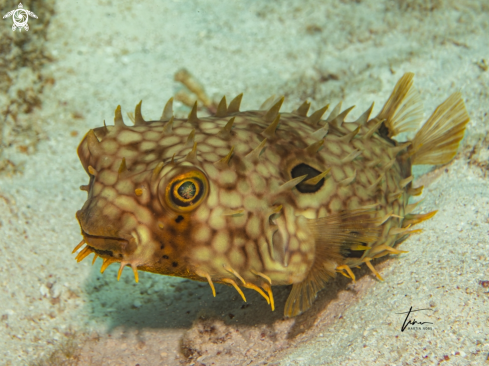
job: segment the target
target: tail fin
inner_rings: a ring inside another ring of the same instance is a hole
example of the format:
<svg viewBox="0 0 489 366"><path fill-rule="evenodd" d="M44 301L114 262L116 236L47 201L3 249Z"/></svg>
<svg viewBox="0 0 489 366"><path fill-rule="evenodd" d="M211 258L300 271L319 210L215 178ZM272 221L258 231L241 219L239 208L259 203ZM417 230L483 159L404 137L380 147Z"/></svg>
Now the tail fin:
<svg viewBox="0 0 489 366"><path fill-rule="evenodd" d="M433 114L416 134L413 140L409 153L412 157L412 164L444 164L450 161L456 154L460 142L463 138L466 125L470 119L465 108L460 92L455 92L447 100L437 107Z"/></svg>
<svg viewBox="0 0 489 366"><path fill-rule="evenodd" d="M378 219L372 217L372 211L360 209L335 213L323 218L309 220L309 226L315 238L316 249L314 262L307 276L302 282L294 284L285 305L284 316L291 317L298 315L310 308L318 292L325 287L328 281L336 275L336 268L341 265L350 252L371 249L364 244L374 242L379 236Z"/></svg>
<svg viewBox="0 0 489 366"><path fill-rule="evenodd" d="M383 120L389 132L387 137L393 137L402 132L413 131L417 129L423 117L423 109L420 95L413 85L414 73L406 73L397 83L389 98L376 119Z"/></svg>

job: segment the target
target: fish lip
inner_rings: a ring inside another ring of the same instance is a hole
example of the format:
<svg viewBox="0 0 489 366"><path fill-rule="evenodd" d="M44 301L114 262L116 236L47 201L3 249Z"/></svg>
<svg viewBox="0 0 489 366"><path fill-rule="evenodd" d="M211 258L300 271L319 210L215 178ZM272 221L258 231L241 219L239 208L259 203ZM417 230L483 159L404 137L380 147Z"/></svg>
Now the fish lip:
<svg viewBox="0 0 489 366"><path fill-rule="evenodd" d="M107 236L93 235L86 233L82 228L82 234L86 243L90 250L91 250L99 256L103 258L115 258L120 257L129 244L128 240L122 238L116 237Z"/></svg>
<svg viewBox="0 0 489 366"><path fill-rule="evenodd" d="M98 235L89 233L84 229L81 218L80 219L81 210L76 212L76 217L80 226L82 236L84 237L85 241L90 248L95 251L122 250L128 246L129 240L118 236Z"/></svg>
<svg viewBox="0 0 489 366"><path fill-rule="evenodd" d="M128 241L129 240L119 237L105 236L101 235L97 235L89 234L82 229L82 235L83 235L85 239L92 238L90 239L95 239L114 240L119 241L127 243Z"/></svg>

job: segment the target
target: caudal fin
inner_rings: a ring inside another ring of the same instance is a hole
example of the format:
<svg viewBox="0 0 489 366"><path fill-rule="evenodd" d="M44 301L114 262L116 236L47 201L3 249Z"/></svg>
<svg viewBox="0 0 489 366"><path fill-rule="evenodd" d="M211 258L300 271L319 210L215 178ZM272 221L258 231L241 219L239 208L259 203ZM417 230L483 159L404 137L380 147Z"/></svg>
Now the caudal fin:
<svg viewBox="0 0 489 366"><path fill-rule="evenodd" d="M437 107L433 114L416 134L408 153L412 156L412 164L444 164L449 162L456 154L460 142L463 138L466 124L471 120L468 115L460 92L454 92L447 100Z"/></svg>

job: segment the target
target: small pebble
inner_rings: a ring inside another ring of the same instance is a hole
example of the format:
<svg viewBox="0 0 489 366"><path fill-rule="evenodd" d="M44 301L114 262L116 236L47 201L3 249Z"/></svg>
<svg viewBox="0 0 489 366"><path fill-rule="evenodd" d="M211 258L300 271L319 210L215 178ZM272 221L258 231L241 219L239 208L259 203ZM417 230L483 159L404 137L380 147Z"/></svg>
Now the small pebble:
<svg viewBox="0 0 489 366"><path fill-rule="evenodd" d="M58 298L61 294L63 289L61 284L55 283L51 289L50 291L52 299L53 298Z"/></svg>
<svg viewBox="0 0 489 366"><path fill-rule="evenodd" d="M137 299L136 299L133 304L134 307L136 308L140 308L142 305L141 301Z"/></svg>
<svg viewBox="0 0 489 366"><path fill-rule="evenodd" d="M50 292L48 287L44 284L43 283L40 287L40 292L43 297L45 297L49 295L49 291Z"/></svg>

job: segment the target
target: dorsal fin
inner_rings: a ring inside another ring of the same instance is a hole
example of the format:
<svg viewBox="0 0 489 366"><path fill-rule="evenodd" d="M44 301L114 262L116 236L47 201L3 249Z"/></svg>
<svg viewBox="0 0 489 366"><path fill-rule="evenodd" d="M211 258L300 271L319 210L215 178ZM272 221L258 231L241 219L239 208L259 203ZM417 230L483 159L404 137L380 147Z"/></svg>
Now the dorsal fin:
<svg viewBox="0 0 489 366"><path fill-rule="evenodd" d="M420 96L413 84L414 73L407 72L403 75L394 88L389 98L376 118L379 120L385 120L385 125L389 131L388 136L389 138L403 132L412 131L417 129L423 117L423 108Z"/></svg>

